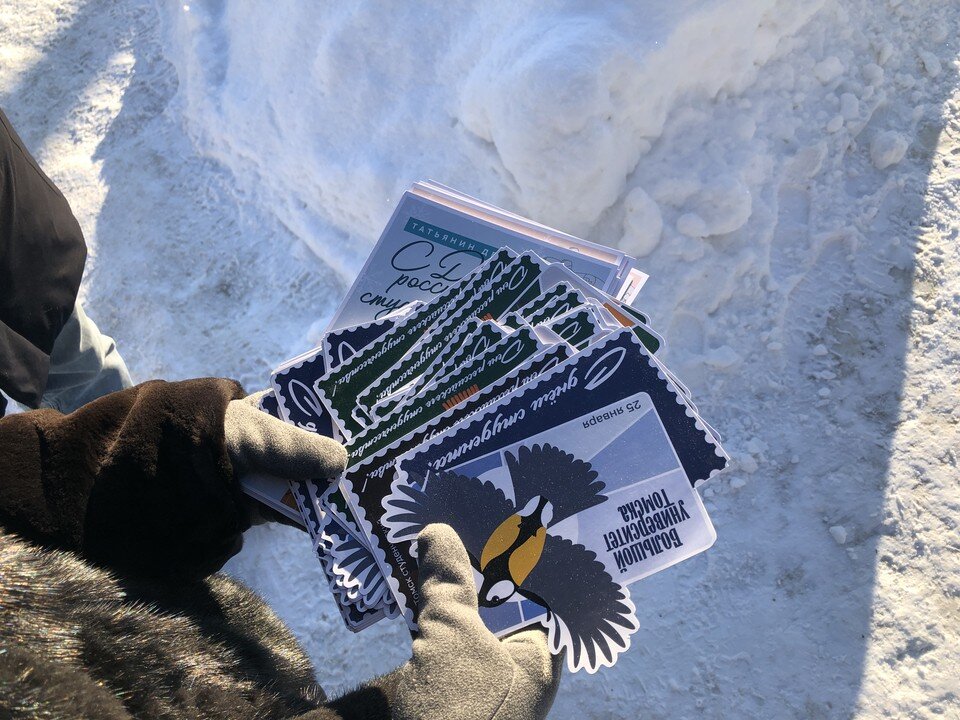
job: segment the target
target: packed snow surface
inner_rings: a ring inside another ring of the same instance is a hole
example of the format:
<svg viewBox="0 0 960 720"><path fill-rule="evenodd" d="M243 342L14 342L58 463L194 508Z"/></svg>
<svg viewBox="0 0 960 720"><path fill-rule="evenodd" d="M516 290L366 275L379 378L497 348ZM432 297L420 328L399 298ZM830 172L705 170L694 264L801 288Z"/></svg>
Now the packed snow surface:
<svg viewBox="0 0 960 720"><path fill-rule="evenodd" d="M137 378L233 375L252 389L264 386L271 366L311 346L404 190L414 180L432 178L534 218L636 254L651 278L637 301L669 340L666 360L692 390L704 415L724 436L734 466L702 493L720 537L712 550L632 587L642 626L631 649L612 670L564 678L553 717L738 718L956 717L960 712L960 541L957 534L958 360L960 353L960 100L957 49L960 7L895 0L704 0L586 3L569 0L474 3L267 3L16 0L0 5L0 103L68 197L85 230L92 253L82 293L89 313L113 335ZM409 653L409 634L399 622L383 622L355 637L343 628L304 537L285 527L251 530L244 550L227 568L262 592L303 641L331 693L398 665Z"/></svg>

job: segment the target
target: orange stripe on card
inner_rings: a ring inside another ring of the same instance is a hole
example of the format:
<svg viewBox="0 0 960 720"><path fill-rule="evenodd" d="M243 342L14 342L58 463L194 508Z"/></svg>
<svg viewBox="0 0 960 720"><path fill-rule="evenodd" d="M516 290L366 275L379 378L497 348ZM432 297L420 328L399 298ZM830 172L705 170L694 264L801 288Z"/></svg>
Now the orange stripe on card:
<svg viewBox="0 0 960 720"><path fill-rule="evenodd" d="M633 327L637 324L631 320L618 309L609 303L604 303L603 307L607 309L623 327Z"/></svg>
<svg viewBox="0 0 960 720"><path fill-rule="evenodd" d="M478 385L474 384L467 389L452 396L442 403L443 410L449 410L473 395L480 391Z"/></svg>

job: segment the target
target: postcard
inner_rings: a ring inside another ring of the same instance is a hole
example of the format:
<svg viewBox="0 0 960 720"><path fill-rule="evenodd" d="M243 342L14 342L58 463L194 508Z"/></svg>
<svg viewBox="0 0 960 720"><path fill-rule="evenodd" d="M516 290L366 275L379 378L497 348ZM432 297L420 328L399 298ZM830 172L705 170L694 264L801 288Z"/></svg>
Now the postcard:
<svg viewBox="0 0 960 720"><path fill-rule="evenodd" d="M694 487L724 467L727 457L698 420L690 415L676 387L663 375L632 331L622 330L609 335L532 382L397 459L394 479L378 518L360 517L364 531L373 534L375 556L390 569L384 573L407 621L415 625L417 602L415 534L431 521L451 524L464 540L475 568L482 616L494 632L502 634L535 622L546 626L554 651L566 650L569 668L593 670L613 663L638 627L627 585L708 548L716 537Z"/></svg>

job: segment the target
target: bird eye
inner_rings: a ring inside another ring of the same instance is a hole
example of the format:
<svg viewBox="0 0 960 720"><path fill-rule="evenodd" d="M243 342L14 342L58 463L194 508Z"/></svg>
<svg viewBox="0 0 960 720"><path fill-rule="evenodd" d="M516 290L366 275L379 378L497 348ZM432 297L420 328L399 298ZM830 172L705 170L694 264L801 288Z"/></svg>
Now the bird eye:
<svg viewBox="0 0 960 720"><path fill-rule="evenodd" d="M515 587L511 581L507 580L501 580L493 585L488 591L486 595L490 603L498 604L506 600L513 594Z"/></svg>

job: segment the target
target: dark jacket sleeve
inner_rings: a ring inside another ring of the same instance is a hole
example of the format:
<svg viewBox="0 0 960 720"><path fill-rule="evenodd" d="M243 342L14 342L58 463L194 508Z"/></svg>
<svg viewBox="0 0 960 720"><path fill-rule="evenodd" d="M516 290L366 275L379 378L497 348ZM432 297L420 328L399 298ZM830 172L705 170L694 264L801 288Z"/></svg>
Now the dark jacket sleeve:
<svg viewBox="0 0 960 720"><path fill-rule="evenodd" d="M54 342L73 310L85 262L86 248L81 229L64 196L43 172L11 125L5 114L0 109L0 388L15 400L31 407L39 406L46 384Z"/></svg>
<svg viewBox="0 0 960 720"><path fill-rule="evenodd" d="M153 381L105 396L66 416L53 410L37 410L0 419L0 520L7 528L42 546L75 550L97 564L135 576L198 578L215 571L238 550L249 522L225 446L224 417L228 401L244 396L238 383L220 379L201 379L178 382Z"/></svg>

